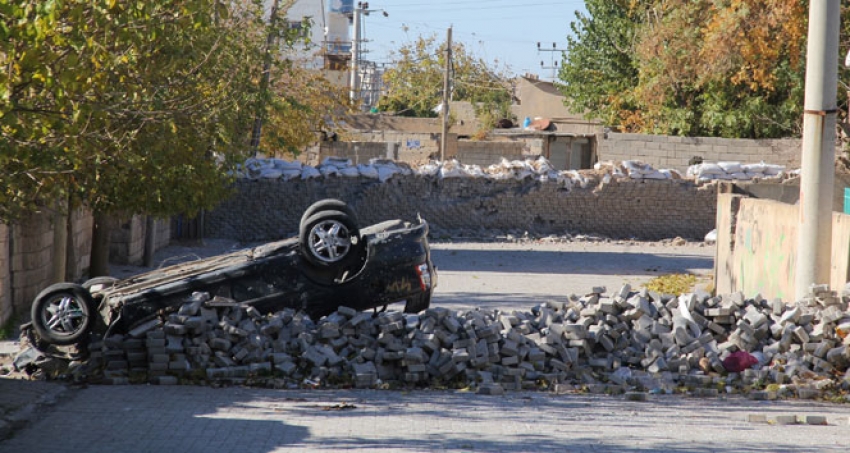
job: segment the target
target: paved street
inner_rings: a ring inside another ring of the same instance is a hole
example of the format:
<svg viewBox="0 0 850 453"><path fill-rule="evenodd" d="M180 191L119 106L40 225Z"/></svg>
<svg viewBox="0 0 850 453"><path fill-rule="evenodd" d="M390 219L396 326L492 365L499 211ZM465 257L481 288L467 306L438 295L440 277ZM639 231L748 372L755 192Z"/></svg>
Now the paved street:
<svg viewBox="0 0 850 453"><path fill-rule="evenodd" d="M471 243L432 243L432 258L438 269L439 283L434 295L433 305L462 310L474 309L529 310L535 305L549 300L566 301L570 294L586 295L594 286L605 286L611 294L627 283L637 288L657 276L673 273L691 273L704 278L713 272L715 248L697 243L675 246L658 242L610 243L577 242L559 243Z"/></svg>
<svg viewBox="0 0 850 453"><path fill-rule="evenodd" d="M487 396L454 391L324 390L283 390L178 386L92 386L64 391L56 404L44 405L28 418L34 421L0 444L0 452L121 453L147 452L260 453L300 451L355 451L559 452L778 452L845 451L850 428L850 406L801 401L757 402L736 397L700 399L683 396L649 396L649 402L629 402L622 396L560 395L544 392L509 392L503 396ZM432 305L461 309L476 307L526 310L550 298L560 299L602 284L612 290L627 282L636 286L659 274L687 271L702 275L712 272L713 248L691 244L680 247L658 244L434 244L434 260L440 269L440 283ZM747 421L751 413L772 420L781 415L826 416L829 426L782 426ZM50 394L50 385L19 381L14 388L0 385L0 390L35 395Z"/></svg>
<svg viewBox="0 0 850 453"><path fill-rule="evenodd" d="M50 453L141 453L146 452L259 453L313 451L417 452L421 451L482 452L716 452L844 452L847 448L849 407L796 401L775 403L669 396L651 397L650 402L627 402L622 397L559 395L532 392L510 393L505 396L489 396L443 391L296 391L229 388L128 386L95 386L80 390L10 440L0 443L0 451L7 453L29 452ZM826 415L830 426L777 426L748 423L747 414L782 415Z"/></svg>

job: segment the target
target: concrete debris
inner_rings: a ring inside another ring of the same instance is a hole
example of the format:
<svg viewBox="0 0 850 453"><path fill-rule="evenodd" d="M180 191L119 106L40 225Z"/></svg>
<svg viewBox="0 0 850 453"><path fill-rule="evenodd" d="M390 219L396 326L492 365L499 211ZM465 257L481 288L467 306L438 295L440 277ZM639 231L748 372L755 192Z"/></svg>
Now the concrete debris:
<svg viewBox="0 0 850 453"><path fill-rule="evenodd" d="M850 346L848 300L822 288L813 288L812 295L792 305L734 294L713 297L704 292L670 297L645 290L633 291L628 284L610 295L600 286L583 296L572 296L567 303L546 302L527 311L452 311L438 306L413 315L389 310L376 314L344 308L317 321L290 309L266 315L240 305L217 303L204 293L197 293L138 338L131 335L92 339L88 362L69 371L75 379L116 383L148 382L164 386L179 383L229 383L291 387L321 387L392 388L418 386L472 388L488 396L521 389L563 389L613 394L625 393L635 400L654 394L686 391L696 396L709 397L724 393L750 393L755 400L780 397L819 398L834 390L850 390ZM723 367L730 357L747 357L739 372L730 372Z"/></svg>

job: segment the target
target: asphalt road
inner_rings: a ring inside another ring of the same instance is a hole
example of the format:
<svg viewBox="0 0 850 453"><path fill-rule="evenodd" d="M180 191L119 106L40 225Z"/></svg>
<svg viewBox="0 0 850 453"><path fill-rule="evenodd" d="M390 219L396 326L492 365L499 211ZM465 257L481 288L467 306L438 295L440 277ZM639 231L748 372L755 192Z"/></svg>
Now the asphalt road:
<svg viewBox="0 0 850 453"><path fill-rule="evenodd" d="M432 300L432 306L441 306L459 310L474 309L528 310L535 305L551 300L565 300L572 294L586 294L595 286L605 286L609 292L618 291L626 282L636 288L657 276L674 273L691 273L699 276L702 284L709 283L713 268L715 248L701 243L690 242L683 245L673 245L668 242L587 242L583 241L561 242L541 240L522 242L431 242L432 260L438 270L438 284ZM125 277L183 261L212 256L236 250L243 246L233 240L206 240L203 246L171 246L157 252L155 256L156 265L151 268L125 265L112 265L110 270L113 276Z"/></svg>
<svg viewBox="0 0 850 453"><path fill-rule="evenodd" d="M512 392L500 397L448 391L320 391L190 387L120 386L95 386L75 391L29 427L0 444L3 453L154 453L158 452L205 453L259 453L352 451L375 452L608 452L631 453L662 452L693 453L722 452L846 452L850 407L799 401L759 402L735 398L698 399L679 396L653 396L646 402L630 402L616 396L557 395L540 392ZM826 416L829 424L785 426L748 422L750 414L775 419L777 415Z"/></svg>
<svg viewBox="0 0 850 453"><path fill-rule="evenodd" d="M731 452L844 452L850 432L850 406L804 401L753 401L734 396L704 399L673 395L649 395L647 402L632 402L621 396L566 394L524 391L492 396L446 390L277 390L269 389L143 386L95 386L68 389L59 402L35 412L34 421L0 444L0 452L121 453L151 452L256 453L324 451L414 452L429 451L468 452ZM433 244L433 258L439 269L439 284L432 305L464 309L479 307L524 311L539 303L589 291L593 286L605 286L612 292L627 282L636 287L658 275L687 272L705 276L712 272L714 248L692 243L680 246L658 243L441 243ZM233 249L233 243L211 241L204 248L169 247L158 256L205 256ZM792 426L750 422L750 415L763 416L772 421L783 415L827 417L827 426L801 424ZM147 270L122 265L114 269L118 275ZM31 383L36 394L41 383Z"/></svg>
<svg viewBox="0 0 850 453"><path fill-rule="evenodd" d="M636 289L657 276L675 273L691 273L697 275L699 284L708 284L712 276L715 248L699 243L689 243L682 245L658 242L523 242L519 243L432 243L432 259L438 269L439 281L432 302L432 306L444 306L457 309L475 309L527 310L536 305L550 300L565 301L571 294L584 295L594 287L605 286L609 293L619 290L626 282Z"/></svg>

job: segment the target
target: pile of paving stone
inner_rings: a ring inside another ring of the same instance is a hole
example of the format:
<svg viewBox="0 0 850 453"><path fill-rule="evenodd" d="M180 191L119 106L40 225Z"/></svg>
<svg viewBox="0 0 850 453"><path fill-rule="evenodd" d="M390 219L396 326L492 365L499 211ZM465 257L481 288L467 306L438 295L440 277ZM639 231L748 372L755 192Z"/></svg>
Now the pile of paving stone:
<svg viewBox="0 0 850 453"><path fill-rule="evenodd" d="M686 388L706 391L759 390L772 383L800 397L815 397L827 390L848 387L850 315L847 311L848 297L840 297L825 287L812 287L812 295L792 305L759 297L745 299L740 293L713 297L706 293L666 296L644 290L635 293L628 285L608 296L604 287L583 296L571 296L568 302L548 302L523 313L479 310L458 312L436 307L417 314L360 312L345 307L317 321L290 309L267 315L225 299L198 292L167 317L137 327L125 335L114 335L92 343L89 361L71 368L73 373L88 373L110 383L146 381L159 384L196 383L225 383L292 387L351 386L359 388L429 386L473 387L483 394L523 389L581 389L599 392L638 390L672 391ZM746 351L745 370L727 370L732 358Z"/></svg>

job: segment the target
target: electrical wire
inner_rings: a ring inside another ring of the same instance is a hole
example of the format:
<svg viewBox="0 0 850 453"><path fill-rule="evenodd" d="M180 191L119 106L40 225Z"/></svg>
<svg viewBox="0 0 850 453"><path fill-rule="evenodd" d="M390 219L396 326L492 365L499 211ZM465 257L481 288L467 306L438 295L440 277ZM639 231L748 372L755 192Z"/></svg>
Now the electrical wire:
<svg viewBox="0 0 850 453"><path fill-rule="evenodd" d="M564 2L564 1L540 3L532 3L526 4L510 1L509 4L501 5L492 4L494 0L487 2L488 6L480 6L485 2L477 1L454 1L448 4L440 4L439 2L410 4L390 4L386 5L382 4L385 8L392 8L393 10L418 9L426 10L430 11L438 7L440 11L468 10L470 9L479 10L496 10L507 9L524 8L536 6L568 6L564 3L581 4L585 3L579 0ZM460 4L460 8L453 7Z"/></svg>

